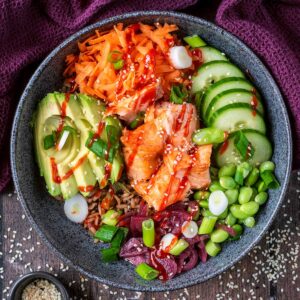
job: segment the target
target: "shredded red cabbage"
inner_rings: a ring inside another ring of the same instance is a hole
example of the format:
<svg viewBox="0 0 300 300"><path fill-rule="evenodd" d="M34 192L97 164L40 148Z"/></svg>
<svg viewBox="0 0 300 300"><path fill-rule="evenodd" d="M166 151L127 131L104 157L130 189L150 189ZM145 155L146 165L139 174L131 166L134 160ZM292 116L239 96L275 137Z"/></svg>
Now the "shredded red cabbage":
<svg viewBox="0 0 300 300"><path fill-rule="evenodd" d="M125 258L139 256L145 254L149 252L149 249L145 246L143 244L142 238L136 238L132 237L134 238L130 238L122 247L120 251L119 256Z"/></svg>
<svg viewBox="0 0 300 300"><path fill-rule="evenodd" d="M177 273L179 273L193 269L196 265L198 261L198 256L197 252L193 246L189 246L185 251L181 253L177 259Z"/></svg>

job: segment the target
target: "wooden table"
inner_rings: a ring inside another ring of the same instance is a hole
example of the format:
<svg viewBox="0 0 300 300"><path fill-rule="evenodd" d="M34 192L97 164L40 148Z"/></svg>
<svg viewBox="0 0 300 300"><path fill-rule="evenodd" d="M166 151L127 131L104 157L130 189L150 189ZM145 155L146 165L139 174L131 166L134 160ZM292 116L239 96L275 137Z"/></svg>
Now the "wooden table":
<svg viewBox="0 0 300 300"><path fill-rule="evenodd" d="M175 291L162 293L146 293L134 292L110 287L85 278L72 268L63 264L43 243L32 228L23 212L12 185L0 196L0 211L1 215L0 230L2 225L2 240L0 258L0 267L3 262L4 269L0 268L0 282L3 286L3 293L2 300L7 299L9 288L14 280L19 276L31 271L42 270L50 272L57 275L69 290L72 299L203 299L292 299L300 299L300 280L298 276L299 270L300 219L299 208L300 173L295 171L291 178L290 187L283 206L267 235L262 240L251 252L232 268L221 275L206 282L186 289L180 289ZM213 19L219 1L214 1L212 4L205 1L186 11L189 13Z"/></svg>

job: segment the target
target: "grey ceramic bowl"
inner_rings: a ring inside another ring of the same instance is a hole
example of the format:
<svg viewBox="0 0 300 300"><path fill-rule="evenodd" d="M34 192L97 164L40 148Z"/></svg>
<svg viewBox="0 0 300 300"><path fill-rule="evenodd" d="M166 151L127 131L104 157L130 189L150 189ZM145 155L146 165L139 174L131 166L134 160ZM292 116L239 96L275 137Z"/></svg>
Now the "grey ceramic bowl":
<svg viewBox="0 0 300 300"><path fill-rule="evenodd" d="M39 279L45 279L54 284L59 292L61 293L61 299L64 300L69 300L69 296L67 291L63 284L55 277L51 274L46 272L38 271L40 272L34 272L26 274L16 280L11 289L10 296L9 300L20 300L22 296L22 294L26 286L30 284L32 282Z"/></svg>
<svg viewBox="0 0 300 300"><path fill-rule="evenodd" d="M53 51L42 63L34 74L27 86L21 98L14 121L11 143L11 158L14 182L23 207L34 227L51 249L64 261L86 275L103 283L123 288L144 291L155 291L170 290L185 287L202 282L224 271L243 257L261 238L273 220L283 199L286 190L291 169L292 152L291 147L291 131L286 108L279 90L271 75L254 53L235 37L224 30L204 20L180 13L151 11L131 13L104 20L83 29L66 40ZM47 193L43 179L39 177L38 169L34 157L32 132L29 124L33 113L39 100L43 98L46 93L54 91L60 88L62 84L62 74L64 67L64 58L68 54L76 51L78 41L84 39L95 29L107 30L119 21L128 24L140 21L151 23L156 22L163 22L174 23L178 25L182 35L200 34L209 43L227 54L229 58L243 70L248 70L252 76L255 84L263 96L268 120L268 133L274 145L274 151L273 160L276 164L276 175L282 185L279 189L270 191L270 197L268 202L259 214L256 226L250 230L246 229L245 233L239 241L226 244L218 257L211 259L205 264L200 264L191 271L184 273L165 283L158 281L146 282L137 278L134 271L134 267L125 261L108 264L100 262L99 245L94 244L86 231L79 225L69 222L63 212L62 203L51 198Z"/></svg>

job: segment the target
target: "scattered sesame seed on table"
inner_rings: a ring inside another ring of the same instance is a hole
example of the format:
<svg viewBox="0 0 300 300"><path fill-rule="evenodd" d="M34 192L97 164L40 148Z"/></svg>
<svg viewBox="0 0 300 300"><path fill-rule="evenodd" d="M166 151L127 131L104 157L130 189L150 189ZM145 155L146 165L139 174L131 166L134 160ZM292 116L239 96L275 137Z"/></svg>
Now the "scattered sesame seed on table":
<svg viewBox="0 0 300 300"><path fill-rule="evenodd" d="M170 292L144 293L119 289L102 284L84 277L71 267L67 266L47 248L33 229L25 216L12 185L6 191L0 195L0 229L2 233L0 240L0 290L2 282L2 293L0 297L4 300L8 299L10 288L15 280L20 276L31 271L47 271L58 277L69 291L72 300L81 299L116 299L120 300L131 299L145 299L149 300L162 299L182 300L195 299L207 300L238 299L300 299L300 252L300 172L294 171L291 178L289 189L282 207L268 232L261 241L246 257L222 274L204 283ZM201 0L196 6L184 11L197 16L209 16L210 21L214 18L217 6L220 1Z"/></svg>

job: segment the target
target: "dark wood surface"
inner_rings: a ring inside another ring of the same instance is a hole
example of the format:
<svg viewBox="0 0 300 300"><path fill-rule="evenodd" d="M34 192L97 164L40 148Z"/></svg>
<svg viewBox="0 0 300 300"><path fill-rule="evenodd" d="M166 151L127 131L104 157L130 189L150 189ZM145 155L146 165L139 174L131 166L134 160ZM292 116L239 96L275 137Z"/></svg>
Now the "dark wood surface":
<svg viewBox="0 0 300 300"><path fill-rule="evenodd" d="M78 272L62 263L44 244L32 228L23 212L12 185L6 191L0 195L0 209L1 213L0 226L2 230L2 240L0 257L5 269L0 268L0 281L3 285L2 299L8 299L9 288L17 277L30 271L43 270L56 274L69 290L72 299L189 299L284 299L300 299L300 280L298 276L300 260L299 255L300 233L299 193L300 187L300 172L294 172L291 178L290 186L284 204L267 234L262 240L251 252L232 268L221 275L206 282L186 289L180 289L175 291L162 293L140 293L109 287L83 277ZM196 6L187 10L186 12L213 20L217 5L219 1L203 1Z"/></svg>

